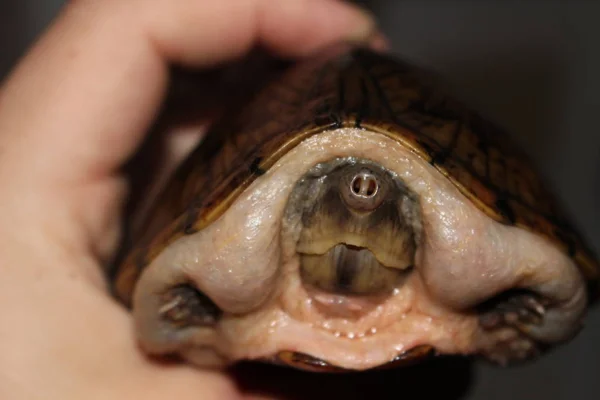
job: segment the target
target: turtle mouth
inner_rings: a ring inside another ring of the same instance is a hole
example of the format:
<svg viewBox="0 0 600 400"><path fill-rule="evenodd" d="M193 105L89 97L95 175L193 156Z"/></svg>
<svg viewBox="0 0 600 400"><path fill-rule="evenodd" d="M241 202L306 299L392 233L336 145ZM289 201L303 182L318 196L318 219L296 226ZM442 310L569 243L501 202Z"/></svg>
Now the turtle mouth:
<svg viewBox="0 0 600 400"><path fill-rule="evenodd" d="M300 274L305 285L325 292L349 296L372 296L389 294L399 286L408 269L414 264L414 257L421 234L421 224L420 207L416 197L395 174L374 162L350 157L318 164L297 183L287 204L285 222L299 231L295 250L300 259Z"/></svg>
<svg viewBox="0 0 600 400"><path fill-rule="evenodd" d="M338 243L323 254L314 254L300 253L301 267L300 273L304 284L314 289L336 294L354 296L364 296L385 295L389 294L399 285L402 278L410 267L408 265L401 269L385 266L369 248L345 243Z"/></svg>

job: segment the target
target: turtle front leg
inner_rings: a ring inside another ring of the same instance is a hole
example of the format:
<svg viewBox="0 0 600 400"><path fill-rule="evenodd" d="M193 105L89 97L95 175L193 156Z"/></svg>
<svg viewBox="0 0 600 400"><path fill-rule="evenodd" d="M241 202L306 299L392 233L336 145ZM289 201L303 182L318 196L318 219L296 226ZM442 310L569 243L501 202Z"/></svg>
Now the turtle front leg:
<svg viewBox="0 0 600 400"><path fill-rule="evenodd" d="M586 301L586 295L584 290L579 290L567 301L561 302L541 294L549 288L540 287L541 292L525 290L508 291L485 303L481 308L482 312L479 317L480 326L487 335L486 344L483 348L483 355L492 361L502 365L512 362L524 361L536 357L550 345L569 340L579 333L582 327L581 317Z"/></svg>
<svg viewBox="0 0 600 400"><path fill-rule="evenodd" d="M547 299L543 299L532 293L523 292L510 295L505 295L493 302L493 305L485 305L482 307L483 311L479 318L481 326L485 329L495 329L503 325L512 326L519 329L523 329L527 325L535 325L539 326L543 323L546 312L546 307L549 303Z"/></svg>
<svg viewBox="0 0 600 400"><path fill-rule="evenodd" d="M523 292L517 293L509 294L504 294L482 306L482 313L479 317L479 322L482 329L490 334L496 343L494 347L485 351L486 356L491 360L505 366L511 360L524 360L536 357L541 351L539 344L527 335L528 327L533 326L539 327L543 326L546 313L546 306L549 302L532 293Z"/></svg>
<svg viewBox="0 0 600 400"><path fill-rule="evenodd" d="M453 230L429 228L418 270L424 278L428 291L440 304L471 316L476 327L466 340L470 345L469 353L476 354L501 365L528 360L560 343L570 340L580 330L587 304L587 290L583 276L574 262L558 247L543 237L515 227L477 221L465 226L459 225ZM466 224L467 218L462 218L459 223ZM461 240L450 241L458 236Z"/></svg>

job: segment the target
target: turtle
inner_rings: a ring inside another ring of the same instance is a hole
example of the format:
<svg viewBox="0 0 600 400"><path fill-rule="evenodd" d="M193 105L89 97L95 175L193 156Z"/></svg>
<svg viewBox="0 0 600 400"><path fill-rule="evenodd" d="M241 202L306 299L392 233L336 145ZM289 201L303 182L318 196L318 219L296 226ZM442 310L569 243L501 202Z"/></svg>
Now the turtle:
<svg viewBox="0 0 600 400"><path fill-rule="evenodd" d="M441 355L478 357L503 366L534 360L551 349L570 341L582 328L587 310L598 294L600 263L528 156L503 128L452 95L426 69L399 57L348 43L327 48L291 65L214 123L205 139L187 156L163 187L111 278L114 295L132 314L141 349L151 355L174 355L200 368L222 368L248 360L319 372L361 371L407 365Z"/></svg>

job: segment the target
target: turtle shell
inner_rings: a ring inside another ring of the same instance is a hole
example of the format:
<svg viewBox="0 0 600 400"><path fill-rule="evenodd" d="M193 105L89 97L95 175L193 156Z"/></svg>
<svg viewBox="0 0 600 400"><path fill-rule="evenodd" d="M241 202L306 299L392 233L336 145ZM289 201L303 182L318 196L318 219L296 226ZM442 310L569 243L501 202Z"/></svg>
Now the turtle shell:
<svg viewBox="0 0 600 400"><path fill-rule="evenodd" d="M116 271L113 284L116 294L126 305L130 305L132 291L141 272L161 250L179 237L199 231L221 216L243 191L287 152L306 138L326 131L343 127L363 128L392 138L428 162L448 179L469 199L492 219L537 233L555 244L573 259L589 283L592 297L596 295L600 268L597 260L578 232L569 222L560 206L528 159L512 142L504 131L440 89L425 71L404 61L363 48L343 46L322 53L295 65L275 79L243 106L231 112L211 129L207 137L181 165L155 204L139 237L133 239L134 246Z"/></svg>

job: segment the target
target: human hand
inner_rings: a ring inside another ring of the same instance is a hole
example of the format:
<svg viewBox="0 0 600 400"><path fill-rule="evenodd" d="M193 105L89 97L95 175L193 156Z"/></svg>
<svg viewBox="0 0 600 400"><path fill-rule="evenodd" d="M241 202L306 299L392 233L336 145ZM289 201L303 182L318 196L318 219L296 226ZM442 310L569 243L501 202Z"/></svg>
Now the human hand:
<svg viewBox="0 0 600 400"><path fill-rule="evenodd" d="M123 205L129 187L120 167L140 145L162 102L168 83L168 65L174 63L196 68L208 68L238 59L258 43L280 56L299 57L327 43L343 39L366 41L374 36L374 23L368 16L337 0L170 0L81 0L72 2L18 66L0 90L0 186L3 190L0 211L0 265L3 274L0 284L0 398L5 399L156 399L230 399L245 398L231 377L217 372L202 371L183 365L166 365L148 361L136 346L129 314L110 298L100 264L112 256L119 242Z"/></svg>

